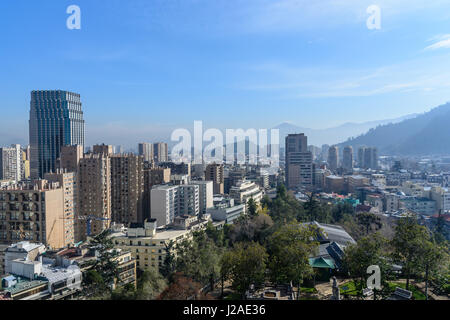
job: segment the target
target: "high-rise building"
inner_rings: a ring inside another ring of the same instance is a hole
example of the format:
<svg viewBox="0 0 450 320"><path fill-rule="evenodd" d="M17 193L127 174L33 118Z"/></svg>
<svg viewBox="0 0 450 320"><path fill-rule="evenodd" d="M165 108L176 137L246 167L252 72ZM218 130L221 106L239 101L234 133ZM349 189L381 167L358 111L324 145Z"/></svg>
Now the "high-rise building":
<svg viewBox="0 0 450 320"><path fill-rule="evenodd" d="M157 163L163 162L167 162L169 161L168 156L168 147L167 143L154 143L153 145L153 149L154 161Z"/></svg>
<svg viewBox="0 0 450 320"><path fill-rule="evenodd" d="M363 151L360 152L363 154L363 159L362 165L361 167L365 169L374 169L374 170L378 169L378 156L377 149L373 147L363 147L359 149Z"/></svg>
<svg viewBox="0 0 450 320"><path fill-rule="evenodd" d="M185 216L198 216L200 213L201 200L200 199L200 189L199 185L189 184L184 185L166 185L154 186L151 191L151 218L156 219L158 228L174 223L176 217Z"/></svg>
<svg viewBox="0 0 450 320"><path fill-rule="evenodd" d="M91 216L97 218L91 221L91 235L96 235L100 233L105 229L109 228L111 216L111 177L110 158L102 154L88 154L80 160L78 175L78 215L82 217L87 217ZM87 227L86 220L77 220L76 241L81 241L86 239L86 235Z"/></svg>
<svg viewBox="0 0 450 320"><path fill-rule="evenodd" d="M113 146L111 145L107 145L103 144L101 145L94 145L93 148L93 153L96 154L102 154L106 156L110 156L114 153L113 150Z"/></svg>
<svg viewBox="0 0 450 320"><path fill-rule="evenodd" d="M143 209L143 216L144 220L146 219L150 219L151 215L151 190L153 186L157 185L166 184L170 183L171 179L171 169L167 168L154 167L146 167L144 162L144 186Z"/></svg>
<svg viewBox="0 0 450 320"><path fill-rule="evenodd" d="M223 164L214 164L216 163L207 165L205 172L205 180L208 181L213 181L213 188L214 194L224 194L224 168Z"/></svg>
<svg viewBox="0 0 450 320"><path fill-rule="evenodd" d="M308 151L307 137L303 134L289 134L286 138L285 143L286 155L286 183L288 189L298 189L304 187L311 187L313 183L313 178L312 153Z"/></svg>
<svg viewBox="0 0 450 320"><path fill-rule="evenodd" d="M211 181L192 181L191 184L200 186L199 187L199 198L200 202L199 204L200 208L200 212L201 214L205 214L206 213L208 209L212 208L214 206L213 199L214 192L213 191L213 182Z"/></svg>
<svg viewBox="0 0 450 320"><path fill-rule="evenodd" d="M40 242L54 249L64 248L67 244L65 234L68 230L64 223L64 190L58 183L54 183L43 180L39 180L34 184L27 184L23 183L7 187L0 189L0 244L10 244L25 240L36 242Z"/></svg>
<svg viewBox="0 0 450 320"><path fill-rule="evenodd" d="M354 171L353 170L353 148L350 146L346 146L343 150L343 168L348 172Z"/></svg>
<svg viewBox="0 0 450 320"><path fill-rule="evenodd" d="M13 180L17 182L21 181L22 175L22 153L20 145L16 144L8 148L0 148L0 180Z"/></svg>
<svg viewBox="0 0 450 320"><path fill-rule="evenodd" d="M64 191L63 194L64 207L63 208L63 213L60 219L63 219L63 226L64 240L65 246L71 245L75 245L75 226L77 215L76 216L77 198L77 193L76 172L65 172L59 169L58 169L56 173L46 173L44 178L50 182L57 182Z"/></svg>
<svg viewBox="0 0 450 320"><path fill-rule="evenodd" d="M75 145L71 146L65 146L61 147L61 149L59 161L59 168L64 170L68 172L77 172L79 167L80 160L82 159L84 155L83 150L83 146L79 145Z"/></svg>
<svg viewBox="0 0 450 320"><path fill-rule="evenodd" d="M159 227L167 225L173 223L176 216L178 212L178 196L179 186L172 186L164 185L162 186L156 186L152 188L151 193L151 217L157 220L157 226Z"/></svg>
<svg viewBox="0 0 450 320"><path fill-rule="evenodd" d="M336 171L339 166L339 160L338 162L339 157L338 148L337 146L331 146L328 151L328 161L327 161L331 171Z"/></svg>
<svg viewBox="0 0 450 320"><path fill-rule="evenodd" d="M365 163L364 159L365 147L363 146L358 148L358 167L360 168L364 168L364 163Z"/></svg>
<svg viewBox="0 0 450 320"><path fill-rule="evenodd" d="M138 147L139 155L143 156L144 157L144 161L148 162L152 162L154 161L154 157L153 146L151 143L139 143Z"/></svg>
<svg viewBox="0 0 450 320"><path fill-rule="evenodd" d="M67 145L84 145L84 124L82 106L79 94L60 90L53 90L49 91L31 91L31 98L30 109L29 132L31 161L30 163L31 177L36 178L43 177L45 173L56 171L57 166L56 162L60 155L61 147Z"/></svg>
<svg viewBox="0 0 450 320"><path fill-rule="evenodd" d="M24 180L29 180L30 178L30 163L27 151L26 152L26 149L21 151L21 179Z"/></svg>
<svg viewBox="0 0 450 320"><path fill-rule="evenodd" d="M118 223L129 225L132 223L142 223L144 220L143 208L144 192L144 162L143 157L132 154L124 154L120 155L113 155L110 157L111 165L111 195L112 221Z"/></svg>

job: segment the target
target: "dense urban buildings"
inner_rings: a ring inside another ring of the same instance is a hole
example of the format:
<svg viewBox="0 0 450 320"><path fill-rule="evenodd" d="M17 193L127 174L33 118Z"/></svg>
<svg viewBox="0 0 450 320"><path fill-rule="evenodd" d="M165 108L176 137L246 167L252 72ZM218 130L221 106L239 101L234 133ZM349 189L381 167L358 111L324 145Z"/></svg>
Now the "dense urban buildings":
<svg viewBox="0 0 450 320"><path fill-rule="evenodd" d="M67 213L67 217L71 216L71 208L65 209L65 189L57 182L50 182L46 180L40 180L33 184L22 183L0 189L0 243L5 244L12 244L19 241L26 240L37 242L41 242L46 245L53 248L61 248L72 243L72 222L66 220L63 214ZM67 180L67 185L71 184Z"/></svg>
<svg viewBox="0 0 450 320"><path fill-rule="evenodd" d="M30 163L31 177L35 179L44 176L45 173L56 171L57 161L60 155L61 147L69 145L84 145L85 142L84 137L85 132L83 114L81 100L79 94L60 90L31 91L29 130L29 137L31 161Z"/></svg>

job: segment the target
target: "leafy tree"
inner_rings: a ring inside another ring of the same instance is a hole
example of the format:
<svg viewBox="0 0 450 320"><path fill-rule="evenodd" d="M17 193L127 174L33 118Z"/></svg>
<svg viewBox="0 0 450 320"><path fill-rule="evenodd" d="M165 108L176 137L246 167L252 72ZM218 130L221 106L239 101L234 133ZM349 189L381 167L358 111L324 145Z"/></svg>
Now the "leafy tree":
<svg viewBox="0 0 450 320"><path fill-rule="evenodd" d="M256 241L262 244L264 243L266 238L270 235L274 223L271 217L266 213L265 214L265 209L258 210L258 214L253 217L246 215L240 217L231 227L228 233L228 236L231 244L244 241L248 242L252 241Z"/></svg>
<svg viewBox="0 0 450 320"><path fill-rule="evenodd" d="M372 230L376 231L382 228L382 225L380 217L376 216L375 214L363 212L356 215L356 218L357 222L365 232L366 235L369 235L370 231Z"/></svg>
<svg viewBox="0 0 450 320"><path fill-rule="evenodd" d="M209 239L204 231L195 232L193 240L186 240L177 245L176 250L177 254L176 261L176 270L182 273L188 277L202 284L210 283L213 286L216 279L218 279L220 275L220 261L222 253L222 249L217 246L213 240Z"/></svg>
<svg viewBox="0 0 450 320"><path fill-rule="evenodd" d="M292 282L297 284L299 288L304 279L308 278L313 274L313 270L309 263L309 257L317 251L318 243L314 240L317 230L314 225L303 225L296 223L291 224L283 226L272 235L269 240L269 251L270 255L269 264L270 277L273 283L288 283Z"/></svg>
<svg viewBox="0 0 450 320"><path fill-rule="evenodd" d="M382 276L381 280L385 282L387 276L390 268L385 257L387 252L386 250L388 243L386 239L382 237L378 232L367 237L360 239L356 244L352 244L346 247L345 250L343 260L343 267L349 274L351 278L355 280L358 285L358 291L361 295L365 285L365 281L369 275L367 273L367 268L372 265L378 265L380 268Z"/></svg>
<svg viewBox="0 0 450 320"><path fill-rule="evenodd" d="M347 217L352 215L354 211L354 210L353 206L349 203L338 203L337 205L333 206L332 211L332 217L334 222L337 223L341 222L343 220Z"/></svg>
<svg viewBox="0 0 450 320"><path fill-rule="evenodd" d="M416 257L417 259L416 263L418 267L420 272L424 273L424 277L426 285L425 289L425 293L428 300L428 286L430 278L439 278L448 271L449 265L449 261L448 248L444 246L439 245L431 241L425 241L421 247L419 247L419 251L420 251Z"/></svg>
<svg viewBox="0 0 450 320"><path fill-rule="evenodd" d="M257 243L253 242L247 243L241 242L236 244L233 248L225 253L221 261L221 274L224 279L231 279L233 289L234 289L243 296L250 286L252 284L259 285L263 283L265 279L266 264L268 256L264 247Z"/></svg>
<svg viewBox="0 0 450 320"><path fill-rule="evenodd" d="M257 216L258 206L253 198L250 198L247 202L247 206L249 215L252 217Z"/></svg>
<svg viewBox="0 0 450 320"><path fill-rule="evenodd" d="M110 230L105 230L92 239L89 244L89 250L97 252L97 258L91 262L91 271L85 282L87 292L94 295L98 294L102 294L106 292L111 293L112 291L112 286L115 281L120 282L118 267L119 262L115 258L117 257L117 253L114 249L114 245L112 240L110 237Z"/></svg>
<svg viewBox="0 0 450 320"><path fill-rule="evenodd" d="M188 277L187 277L181 273L177 273L174 275L174 279L173 283L162 292L156 300L186 300L192 297L199 297L201 288L202 287L200 283L194 281Z"/></svg>
<svg viewBox="0 0 450 320"><path fill-rule="evenodd" d="M406 288L408 291L411 275L420 270L420 267L417 263L420 259L424 251L424 247L429 239L428 233L425 227L419 225L415 219L411 217L399 219L395 228L395 235L391 242L393 249L393 257L395 261L402 265L403 271L406 277Z"/></svg>
<svg viewBox="0 0 450 320"><path fill-rule="evenodd" d="M173 273L174 273L176 268L176 264L174 252L175 246L175 242L171 240L169 243L165 243L165 249L164 247L165 252L165 256L161 270L161 274L166 278L170 278Z"/></svg>

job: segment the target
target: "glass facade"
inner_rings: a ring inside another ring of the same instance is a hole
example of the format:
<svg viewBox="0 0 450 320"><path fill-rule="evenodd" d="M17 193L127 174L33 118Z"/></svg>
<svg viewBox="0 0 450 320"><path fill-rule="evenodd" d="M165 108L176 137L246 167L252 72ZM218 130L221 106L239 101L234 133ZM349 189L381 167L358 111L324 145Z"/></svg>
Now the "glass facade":
<svg viewBox="0 0 450 320"><path fill-rule="evenodd" d="M31 91L29 131L31 160L30 162L31 178L42 178L46 172L55 172L56 168L56 161L60 154L61 147L65 145L84 145L84 124L81 100L79 94L66 91L56 90L50 91Z"/></svg>

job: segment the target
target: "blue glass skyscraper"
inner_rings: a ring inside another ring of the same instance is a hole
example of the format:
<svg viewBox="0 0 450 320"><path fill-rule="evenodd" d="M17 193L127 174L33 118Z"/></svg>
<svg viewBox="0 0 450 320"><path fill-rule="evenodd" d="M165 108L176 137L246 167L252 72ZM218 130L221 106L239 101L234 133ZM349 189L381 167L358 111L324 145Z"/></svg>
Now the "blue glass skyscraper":
<svg viewBox="0 0 450 320"><path fill-rule="evenodd" d="M56 168L56 162L60 154L61 147L67 145L84 145L84 124L81 100L79 94L60 90L47 90L43 91L32 91L31 95L29 129L30 149L30 171L32 178L42 178L46 172L55 172Z"/></svg>

